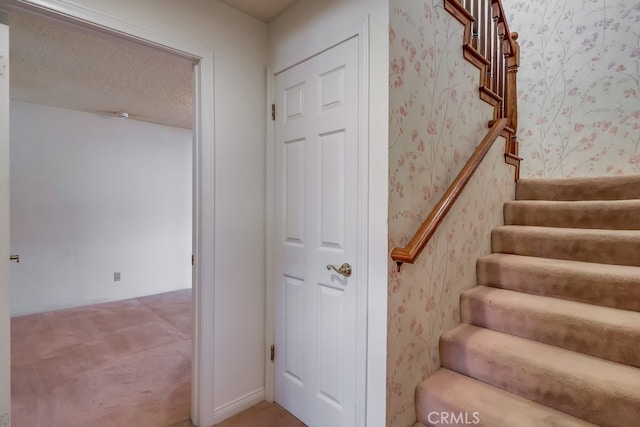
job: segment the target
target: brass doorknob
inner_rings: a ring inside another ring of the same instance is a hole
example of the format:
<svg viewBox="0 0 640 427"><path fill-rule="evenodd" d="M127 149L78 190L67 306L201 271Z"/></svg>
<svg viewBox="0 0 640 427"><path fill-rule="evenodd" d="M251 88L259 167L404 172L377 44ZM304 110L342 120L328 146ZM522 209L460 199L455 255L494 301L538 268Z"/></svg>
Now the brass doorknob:
<svg viewBox="0 0 640 427"><path fill-rule="evenodd" d="M19 263L20 262L20 258L19 255L10 255L10 261L15 261Z"/></svg>
<svg viewBox="0 0 640 427"><path fill-rule="evenodd" d="M346 277L350 277L352 273L352 268L349 263L343 263L340 267L336 267L336 266L330 264L326 266L327 270L331 270L332 269L338 273Z"/></svg>

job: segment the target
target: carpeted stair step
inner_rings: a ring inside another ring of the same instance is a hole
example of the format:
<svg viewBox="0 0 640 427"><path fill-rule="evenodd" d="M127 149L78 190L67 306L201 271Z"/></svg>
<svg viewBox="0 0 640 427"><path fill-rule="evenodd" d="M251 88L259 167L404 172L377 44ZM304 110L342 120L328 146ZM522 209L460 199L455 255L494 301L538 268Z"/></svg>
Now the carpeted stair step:
<svg viewBox="0 0 640 427"><path fill-rule="evenodd" d="M440 354L442 366L558 410L602 426L636 426L640 404L640 369L502 333L466 324L461 324L442 335L440 341Z"/></svg>
<svg viewBox="0 0 640 427"><path fill-rule="evenodd" d="M516 200L607 200L640 199L640 175L628 175L626 176L575 178L545 179L520 179L516 186Z"/></svg>
<svg viewBox="0 0 640 427"><path fill-rule="evenodd" d="M477 275L478 285L495 287L528 293L561 298L604 306L636 311L640 311L640 267L632 266L620 266L601 264L494 253L477 260Z"/></svg>
<svg viewBox="0 0 640 427"><path fill-rule="evenodd" d="M603 229L640 230L640 199L634 200L588 201L557 201L527 200L507 202L504 206L504 219L505 225L519 225L555 227Z"/></svg>
<svg viewBox="0 0 640 427"><path fill-rule="evenodd" d="M478 286L461 294L461 318L463 322L582 353L617 362L640 367L640 313L565 300L482 286Z"/></svg>
<svg viewBox="0 0 640 427"><path fill-rule="evenodd" d="M493 252L506 253L529 256L609 264L640 266L640 230L615 230L583 229L508 225L493 229L491 236Z"/></svg>
<svg viewBox="0 0 640 427"><path fill-rule="evenodd" d="M418 385L416 392L416 403L418 422L415 426L444 425L469 425L517 427L551 426L564 427L585 427L594 425L569 415L497 388L447 369L442 368ZM451 415L458 417L455 421L463 421L457 423L451 422ZM447 422L443 422L442 414L448 417Z"/></svg>

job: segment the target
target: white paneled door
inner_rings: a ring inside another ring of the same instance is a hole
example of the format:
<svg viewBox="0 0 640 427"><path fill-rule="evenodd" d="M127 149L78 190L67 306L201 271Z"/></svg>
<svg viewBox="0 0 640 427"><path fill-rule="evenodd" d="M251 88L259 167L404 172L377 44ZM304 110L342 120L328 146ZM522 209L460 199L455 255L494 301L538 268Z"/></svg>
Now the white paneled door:
<svg viewBox="0 0 640 427"><path fill-rule="evenodd" d="M310 427L346 427L356 425L356 331L358 291L360 286L357 261L359 80L358 37L353 37L277 75L275 79L276 116L275 133L275 228L274 232L276 348L275 361L275 400Z"/></svg>
<svg viewBox="0 0 640 427"><path fill-rule="evenodd" d="M9 293L9 200L10 195L9 188L9 28L4 23L7 15L0 11L0 257L3 257L0 261L0 426L6 420L7 424L10 411L10 349L9 326L10 322Z"/></svg>

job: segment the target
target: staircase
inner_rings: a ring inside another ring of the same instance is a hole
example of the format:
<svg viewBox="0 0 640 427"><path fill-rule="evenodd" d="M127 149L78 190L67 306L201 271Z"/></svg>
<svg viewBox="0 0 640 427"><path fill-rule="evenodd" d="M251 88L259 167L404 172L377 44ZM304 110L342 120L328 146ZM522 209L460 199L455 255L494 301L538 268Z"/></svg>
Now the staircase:
<svg viewBox="0 0 640 427"><path fill-rule="evenodd" d="M416 390L417 426L431 425L536 426L606 426L627 427L640 425L640 176L623 177L522 180L518 182L515 201L504 206L505 225L492 231L492 254L477 260L478 286L461 295L461 324L440 336L441 369L421 383Z"/></svg>

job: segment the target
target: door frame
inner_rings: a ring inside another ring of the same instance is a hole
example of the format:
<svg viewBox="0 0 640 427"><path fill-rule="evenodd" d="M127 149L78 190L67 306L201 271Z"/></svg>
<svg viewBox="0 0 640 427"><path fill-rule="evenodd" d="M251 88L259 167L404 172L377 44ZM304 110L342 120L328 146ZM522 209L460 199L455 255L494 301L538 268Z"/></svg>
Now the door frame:
<svg viewBox="0 0 640 427"><path fill-rule="evenodd" d="M369 392L368 373L368 349L369 333L373 324L369 315L369 264L370 218L369 185L370 180L369 169L370 142L369 133L369 38L368 29L370 19L366 18L341 32L297 52L291 52L287 59L271 65L267 70L267 111L271 114L271 105L275 103L275 79L276 75L354 37L358 40L359 89L358 126L358 191L357 214L358 220L356 265L358 269L360 289L359 288L356 322L357 339L356 348L356 426L375 425L369 424L367 404ZM267 227L266 238L267 247L266 256L266 294L265 345L265 400L272 402L275 398L275 364L271 361L270 350L275 341L275 297L276 293L274 248L277 243L274 233L275 223L275 121L270 118L267 121L267 139L266 220Z"/></svg>
<svg viewBox="0 0 640 427"><path fill-rule="evenodd" d="M215 269L214 244L215 240L214 157L215 140L214 134L214 51L183 40L147 30L129 22L121 20L91 9L69 3L63 0L0 0L0 8L25 13L32 13L89 29L186 58L193 61L193 196L193 252L195 264L193 268L192 279L194 320L191 405L191 419L196 426L214 425L214 324L215 320L214 290L215 286L214 275Z"/></svg>
<svg viewBox="0 0 640 427"><path fill-rule="evenodd" d="M10 158L9 151L10 145L9 122L10 107L9 92L9 70L0 69L0 158L2 162L0 166L0 197L6 197L0 209L0 255L3 259L0 264L0 344L0 389L0 425L5 419L8 423L11 414L10 359L10 287L8 280L10 276L10 248L9 243L10 215L10 192L9 183L10 179L9 168ZM6 55L10 56L8 16L4 11L0 10L0 58L0 67L7 67Z"/></svg>

